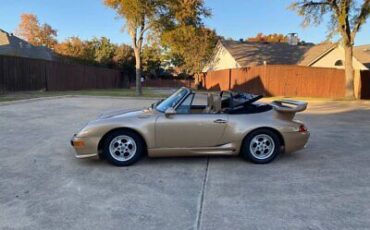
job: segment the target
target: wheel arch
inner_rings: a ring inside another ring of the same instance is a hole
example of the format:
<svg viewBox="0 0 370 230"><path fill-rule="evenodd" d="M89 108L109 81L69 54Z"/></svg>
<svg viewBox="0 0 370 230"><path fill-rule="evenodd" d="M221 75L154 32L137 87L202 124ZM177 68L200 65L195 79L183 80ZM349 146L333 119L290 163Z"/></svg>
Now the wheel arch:
<svg viewBox="0 0 370 230"><path fill-rule="evenodd" d="M134 129L125 127L118 127L120 128L115 128L110 130L104 134L102 138L99 140L98 147L98 151L99 157L103 157L102 151L103 152L104 143L109 134L113 133L111 132L122 131L128 131L136 133L141 139L142 140L144 144L145 154L147 154L147 143L144 137L141 133Z"/></svg>
<svg viewBox="0 0 370 230"><path fill-rule="evenodd" d="M277 129L270 127L259 127L257 128L256 128L252 130L247 133L246 134L243 139L242 142L242 147L243 147L245 139L252 133L258 130L268 130L275 133L278 137L282 148L283 147L285 146L285 141L283 136Z"/></svg>

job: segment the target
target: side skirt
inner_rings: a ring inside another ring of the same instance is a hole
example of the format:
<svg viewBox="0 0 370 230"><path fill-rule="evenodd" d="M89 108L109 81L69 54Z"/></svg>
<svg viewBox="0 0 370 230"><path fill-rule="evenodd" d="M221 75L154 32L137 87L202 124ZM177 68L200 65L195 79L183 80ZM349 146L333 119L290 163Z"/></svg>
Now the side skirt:
<svg viewBox="0 0 370 230"><path fill-rule="evenodd" d="M182 156L192 156L213 155L238 155L240 146L234 143L229 143L223 145L212 147L187 148L156 148L148 149L148 155L151 157L161 157Z"/></svg>

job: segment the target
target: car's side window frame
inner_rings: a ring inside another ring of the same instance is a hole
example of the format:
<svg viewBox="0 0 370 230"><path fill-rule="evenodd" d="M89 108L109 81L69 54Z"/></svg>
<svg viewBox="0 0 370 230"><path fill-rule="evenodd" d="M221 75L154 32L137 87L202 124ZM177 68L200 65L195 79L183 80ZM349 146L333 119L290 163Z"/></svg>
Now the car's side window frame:
<svg viewBox="0 0 370 230"><path fill-rule="evenodd" d="M195 97L196 93L195 92L191 92L180 101L174 108L174 110L177 112L174 114L181 115L210 115L214 115L227 114L222 112L220 113L193 113L191 112L191 108L193 104ZM191 101L189 105L189 109L187 113L178 113L177 110L183 103L184 102L189 98L187 97L192 97Z"/></svg>
<svg viewBox="0 0 370 230"><path fill-rule="evenodd" d="M174 115L176 114L179 115L197 115L201 114L205 115L205 114L209 115L213 115L228 114L223 112L219 113L193 113L191 112L191 108L193 104L195 97L196 93L191 91L185 96L185 97L176 104L173 108L176 112ZM186 113L180 112L178 112L178 108L190 97L192 97L190 102L188 111Z"/></svg>
<svg viewBox="0 0 370 230"><path fill-rule="evenodd" d="M189 111L191 111L191 106L193 103L195 97L195 93L193 92L190 93L185 97L176 105L174 109L176 112L176 114L193 114ZM177 113L178 108L190 97L192 97L189 105L189 109L187 113Z"/></svg>

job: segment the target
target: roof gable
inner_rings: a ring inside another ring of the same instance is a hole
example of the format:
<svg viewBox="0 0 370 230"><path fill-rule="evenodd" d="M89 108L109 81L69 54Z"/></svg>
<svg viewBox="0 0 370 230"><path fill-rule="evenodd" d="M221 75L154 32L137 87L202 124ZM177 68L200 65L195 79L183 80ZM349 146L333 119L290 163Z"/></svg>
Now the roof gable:
<svg viewBox="0 0 370 230"><path fill-rule="evenodd" d="M317 45L315 45L311 47L306 51L302 57L302 58L299 63L299 65L308 66L310 66L327 54L338 46L338 44L337 43L325 42L326 43L321 43Z"/></svg>
<svg viewBox="0 0 370 230"><path fill-rule="evenodd" d="M370 44L367 45L355 46L353 50L355 58L364 65L368 68L370 69Z"/></svg>

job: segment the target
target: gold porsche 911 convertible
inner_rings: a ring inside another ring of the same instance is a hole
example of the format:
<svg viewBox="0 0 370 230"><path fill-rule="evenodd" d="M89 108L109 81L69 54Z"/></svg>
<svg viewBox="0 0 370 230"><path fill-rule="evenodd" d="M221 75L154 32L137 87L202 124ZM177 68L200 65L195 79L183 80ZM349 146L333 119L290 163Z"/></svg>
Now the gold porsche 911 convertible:
<svg viewBox="0 0 370 230"><path fill-rule="evenodd" d="M239 155L255 163L261 164L270 162L282 151L291 152L301 149L305 146L309 138L309 132L303 123L294 119L295 113L306 110L307 103L298 101L287 100L275 101L270 104L256 103L262 96L245 93L226 91L204 95L204 104L197 103L196 93L190 89L182 87L167 98L156 103L145 109L132 111L121 111L104 114L95 120L91 121L72 138L71 143L75 149L77 158L83 158L97 156L104 158L114 165L119 166L127 166L136 162L145 154L151 157L174 156L223 155Z"/></svg>

